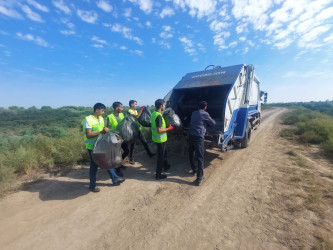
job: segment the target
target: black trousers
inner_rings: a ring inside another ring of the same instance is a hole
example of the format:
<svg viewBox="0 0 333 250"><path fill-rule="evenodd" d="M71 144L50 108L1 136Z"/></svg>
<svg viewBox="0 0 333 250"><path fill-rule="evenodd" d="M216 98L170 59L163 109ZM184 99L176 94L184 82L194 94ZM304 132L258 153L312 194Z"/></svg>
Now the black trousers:
<svg viewBox="0 0 333 250"><path fill-rule="evenodd" d="M204 138L199 137L190 135L189 140L189 158L191 167L193 171L197 172L197 179L202 180L203 175L204 163L204 150L205 152L204 143ZM194 155L195 153L195 157L198 162L198 166L195 166L195 162Z"/></svg>
<svg viewBox="0 0 333 250"><path fill-rule="evenodd" d="M129 150L128 144L125 142L124 141L121 145L122 150L123 148L122 159L124 160L128 155L130 151Z"/></svg>
<svg viewBox="0 0 333 250"><path fill-rule="evenodd" d="M162 142L164 143L156 143L157 147L157 163L156 174L157 176L161 175L162 171L167 167L168 163L167 159L166 142Z"/></svg>
<svg viewBox="0 0 333 250"><path fill-rule="evenodd" d="M152 155L151 151L150 150L146 140L143 133L141 132L143 131L139 131L139 139L140 141L143 145L148 155ZM136 143L131 143L130 147L130 151L129 155L131 160L133 159L133 155L135 144Z"/></svg>

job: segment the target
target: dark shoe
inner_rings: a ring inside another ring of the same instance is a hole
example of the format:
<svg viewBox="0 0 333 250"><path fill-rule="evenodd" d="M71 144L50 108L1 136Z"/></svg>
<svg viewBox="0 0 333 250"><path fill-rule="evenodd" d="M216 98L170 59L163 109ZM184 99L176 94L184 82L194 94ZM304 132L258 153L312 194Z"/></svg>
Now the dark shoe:
<svg viewBox="0 0 333 250"><path fill-rule="evenodd" d="M156 175L155 179L156 177L156 180L165 179L167 178L167 175L163 174L159 175Z"/></svg>
<svg viewBox="0 0 333 250"><path fill-rule="evenodd" d="M197 171L196 171L192 169L187 172L187 173L193 176L197 174Z"/></svg>
<svg viewBox="0 0 333 250"><path fill-rule="evenodd" d="M194 181L194 183L196 186L200 186L201 184L201 180L197 179Z"/></svg>
<svg viewBox="0 0 333 250"><path fill-rule="evenodd" d="M135 162L132 158L130 161L130 164L135 164Z"/></svg>
<svg viewBox="0 0 333 250"><path fill-rule="evenodd" d="M127 166L124 166L122 165L118 168L126 170L127 168Z"/></svg>
<svg viewBox="0 0 333 250"><path fill-rule="evenodd" d="M124 179L122 180L118 180L118 182L111 184L114 186L118 186L126 180Z"/></svg>
<svg viewBox="0 0 333 250"><path fill-rule="evenodd" d="M171 164L166 164L168 165L164 167L164 170L165 172L169 170L171 166L169 165Z"/></svg>
<svg viewBox="0 0 333 250"><path fill-rule="evenodd" d="M116 167L116 172L117 176L122 177L124 176L120 168L121 167L117 168Z"/></svg>
<svg viewBox="0 0 333 250"><path fill-rule="evenodd" d="M155 153L150 153L148 154L150 158L151 158L157 154Z"/></svg>
<svg viewBox="0 0 333 250"><path fill-rule="evenodd" d="M89 186L89 190L92 192L95 192L96 193L100 191L101 190L97 187L92 187L94 188L90 187Z"/></svg>

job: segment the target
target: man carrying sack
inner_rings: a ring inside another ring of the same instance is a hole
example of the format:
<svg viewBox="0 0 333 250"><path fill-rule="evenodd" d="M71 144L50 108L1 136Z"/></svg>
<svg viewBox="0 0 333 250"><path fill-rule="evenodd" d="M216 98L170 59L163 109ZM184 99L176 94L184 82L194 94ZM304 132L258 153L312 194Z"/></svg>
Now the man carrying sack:
<svg viewBox="0 0 333 250"><path fill-rule="evenodd" d="M123 107L122 103L117 101L112 104L112 106L114 110L114 112L107 116L107 127L111 130L119 131L118 126L120 122L124 119L123 108ZM128 145L126 142L123 142L121 146L121 147L123 150L122 159L124 160L127 156L129 154L129 150ZM122 174L121 168L125 169L126 167L122 165L116 169L117 174L121 177L123 177L123 172Z"/></svg>
<svg viewBox="0 0 333 250"><path fill-rule="evenodd" d="M138 113L136 109L137 107L137 101L133 100L130 100L129 103L130 108L128 111L129 114L135 119L137 124L138 124L139 134L139 139L144 147L149 157L153 157L155 154L151 152L148 145L143 133L142 132L142 127L140 123L139 123L137 119L140 117L144 109L144 106L142 106L140 112ZM135 145L135 142L131 143L129 156L130 158L130 163L132 164L136 163L135 162L133 158L133 154Z"/></svg>
<svg viewBox="0 0 333 250"><path fill-rule="evenodd" d="M167 171L170 167L167 160L166 144L167 138L167 131L171 131L175 128L171 125L167 128L166 129L166 124L162 114L165 109L165 101L162 99L158 99L155 101L155 105L156 111L155 110L152 114L151 119L152 141L156 143L157 147L157 161L156 176L155 176L157 180L167 178L167 175L163 174L162 175L162 170Z"/></svg>
<svg viewBox="0 0 333 250"><path fill-rule="evenodd" d="M98 167L98 165L93 161L92 156L92 151L97 138L99 134L108 132L109 129L106 127L104 127L104 120L102 116L105 111L105 105L101 103L96 103L93 108L95 112L91 115L86 117L82 122L83 129L84 133L85 144L89 154L90 160L90 179L89 190L93 192L99 192L100 190L96 185L96 178ZM119 180L117 175L113 169L106 170L107 171L114 185L120 185L125 180Z"/></svg>

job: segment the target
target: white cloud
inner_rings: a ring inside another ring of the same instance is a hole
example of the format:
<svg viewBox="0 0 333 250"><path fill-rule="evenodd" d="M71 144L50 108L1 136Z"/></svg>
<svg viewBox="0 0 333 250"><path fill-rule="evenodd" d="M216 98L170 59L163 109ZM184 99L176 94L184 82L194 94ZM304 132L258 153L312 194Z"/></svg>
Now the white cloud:
<svg viewBox="0 0 333 250"><path fill-rule="evenodd" d="M171 47L170 43L164 40L162 40L157 43L163 47L166 47L164 48L170 49ZM155 43L154 40L153 43Z"/></svg>
<svg viewBox="0 0 333 250"><path fill-rule="evenodd" d="M172 38L173 36L172 32L173 33L171 26L164 26L162 27L163 31L160 33L160 37L164 39Z"/></svg>
<svg viewBox="0 0 333 250"><path fill-rule="evenodd" d="M298 52L294 58L295 61L299 60L299 59L302 55L306 53L306 51L300 51L299 54Z"/></svg>
<svg viewBox="0 0 333 250"><path fill-rule="evenodd" d="M94 44L91 46L99 49L105 47L101 44Z"/></svg>
<svg viewBox="0 0 333 250"><path fill-rule="evenodd" d="M143 41L138 37L132 35L132 30L129 28L118 23L112 25L108 24L104 24L104 26L112 28L111 29L111 31L115 32L120 33L122 34L124 38L131 40L134 40L137 44L142 45L143 43Z"/></svg>
<svg viewBox="0 0 333 250"><path fill-rule="evenodd" d="M143 56L143 51L139 50L130 50L131 53L141 56Z"/></svg>
<svg viewBox="0 0 333 250"><path fill-rule="evenodd" d="M33 0L27 0L27 3L31 5L37 9L44 12L49 12L49 10L46 6L42 5L37 2Z"/></svg>
<svg viewBox="0 0 333 250"><path fill-rule="evenodd" d="M91 40L100 44L108 45L107 41L105 40L103 40L97 37L98 36L93 36L91 39Z"/></svg>
<svg viewBox="0 0 333 250"><path fill-rule="evenodd" d="M152 22L148 21L144 24L146 24L146 26L150 28L151 27L152 27L151 23Z"/></svg>
<svg viewBox="0 0 333 250"><path fill-rule="evenodd" d="M120 46L120 49L123 50L127 50L127 47L125 46Z"/></svg>
<svg viewBox="0 0 333 250"><path fill-rule="evenodd" d="M105 0L101 0L97 2L96 5L101 9L106 12L111 12L113 8L109 3L109 2Z"/></svg>
<svg viewBox="0 0 333 250"><path fill-rule="evenodd" d="M132 9L130 8L126 8L124 12L124 16L128 18L131 17L132 13Z"/></svg>
<svg viewBox="0 0 333 250"><path fill-rule="evenodd" d="M0 13L7 16L12 18L21 19L22 17L17 11L13 9L8 6L2 5L0 5ZM4 4L3 2L2 4Z"/></svg>
<svg viewBox="0 0 333 250"><path fill-rule="evenodd" d="M29 6L25 5L21 5L21 7L22 11L26 14L28 18L34 21L39 22L43 22L43 21L40 15L37 13L31 10Z"/></svg>
<svg viewBox="0 0 333 250"><path fill-rule="evenodd" d="M271 8L273 4L271 0L258 0L254 1L242 0L235 0L233 1L234 5L232 11L232 13L237 20L245 19L246 21L242 23L248 23L246 22L252 23L255 29L262 30L264 30L266 26L266 23L268 19L267 13L266 12Z"/></svg>
<svg viewBox="0 0 333 250"><path fill-rule="evenodd" d="M215 44L218 48L218 50L221 50L226 49L229 47L225 45L225 39L229 37L230 37L230 32L221 32L213 36L214 42L214 46Z"/></svg>
<svg viewBox="0 0 333 250"><path fill-rule="evenodd" d="M63 0L53 0L52 2L55 7L60 10L66 14L71 14L71 12L70 8L66 5L65 5Z"/></svg>
<svg viewBox="0 0 333 250"><path fill-rule="evenodd" d="M198 49L204 52L206 51L206 49L202 43L197 43Z"/></svg>
<svg viewBox="0 0 333 250"><path fill-rule="evenodd" d="M80 17L82 21L84 21L88 23L94 24L96 21L98 17L98 14L94 11L87 11L78 9L77 12L78 16Z"/></svg>
<svg viewBox="0 0 333 250"><path fill-rule="evenodd" d="M292 39L288 39L284 40L280 42L274 43L273 45L279 49L282 50L280 49L284 49L288 47L293 41Z"/></svg>
<svg viewBox="0 0 333 250"><path fill-rule="evenodd" d="M322 40L326 43L333 43L333 33L332 32L331 34Z"/></svg>
<svg viewBox="0 0 333 250"><path fill-rule="evenodd" d="M75 31L73 30L60 30L60 33L66 35L75 35Z"/></svg>
<svg viewBox="0 0 333 250"><path fill-rule="evenodd" d="M195 0L173 0L174 4L176 7L180 7L184 12L188 7L189 9L189 13L192 17L197 16L200 20L203 16L207 16L211 14L216 10L217 2L216 0L207 0L203 1Z"/></svg>
<svg viewBox="0 0 333 250"><path fill-rule="evenodd" d="M227 47L231 47L232 48L237 46L238 42L236 41L234 41L228 44L230 45Z"/></svg>
<svg viewBox="0 0 333 250"><path fill-rule="evenodd" d="M153 7L153 3L152 0L128 0L131 2L135 4L139 5L140 9L146 13L147 14L151 13Z"/></svg>
<svg viewBox="0 0 333 250"><path fill-rule="evenodd" d="M333 7L332 7L325 9L321 12L315 17L316 21L320 22L324 22L325 21L333 16Z"/></svg>
<svg viewBox="0 0 333 250"><path fill-rule="evenodd" d="M185 52L192 56L197 55L197 52L195 48L194 49L194 45L193 41L184 36L184 37L179 38L179 39L182 43L184 47Z"/></svg>
<svg viewBox="0 0 333 250"><path fill-rule="evenodd" d="M313 29L309 32L303 35L300 39L298 43L298 46L301 47L305 47L312 48L321 47L323 44L315 42L312 42L315 40L319 38L319 36L328 31L331 27L330 25L323 25L325 26L320 26Z"/></svg>
<svg viewBox="0 0 333 250"><path fill-rule="evenodd" d="M215 32L219 32L223 30L226 30L230 25L230 24L226 22L222 22L215 20L213 20L210 25L210 29Z"/></svg>
<svg viewBox="0 0 333 250"><path fill-rule="evenodd" d="M24 35L21 33L16 33L17 37L23 40L31 41L37 44L38 45L45 47L49 47L48 43L43 39L37 36L31 35L33 34L28 34Z"/></svg>
<svg viewBox="0 0 333 250"><path fill-rule="evenodd" d="M247 31L247 25L249 24L245 23L242 23L244 24L240 24L236 26L236 30L237 34L242 33L246 31Z"/></svg>
<svg viewBox="0 0 333 250"><path fill-rule="evenodd" d="M169 17L174 15L175 13L173 9L169 7L165 7L160 14L160 16L162 19L167 16L169 16Z"/></svg>

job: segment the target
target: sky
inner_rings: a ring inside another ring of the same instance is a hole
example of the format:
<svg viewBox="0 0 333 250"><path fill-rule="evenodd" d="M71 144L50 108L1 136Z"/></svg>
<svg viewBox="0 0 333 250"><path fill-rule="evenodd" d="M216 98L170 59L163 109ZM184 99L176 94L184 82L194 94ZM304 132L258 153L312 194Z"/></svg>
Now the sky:
<svg viewBox="0 0 333 250"><path fill-rule="evenodd" d="M138 105L152 105L156 99L164 97L181 79L186 73L204 70L207 65L226 66L241 64L252 64L261 83L261 89L268 92L268 102L300 102L333 100L333 0L235 0L231 1L219 0L79 0L0 0L0 107L18 106L27 108L33 106L39 107L44 106L58 107L67 106L92 106L97 102L101 102L110 107L115 100L127 105L130 99L138 100Z"/></svg>

